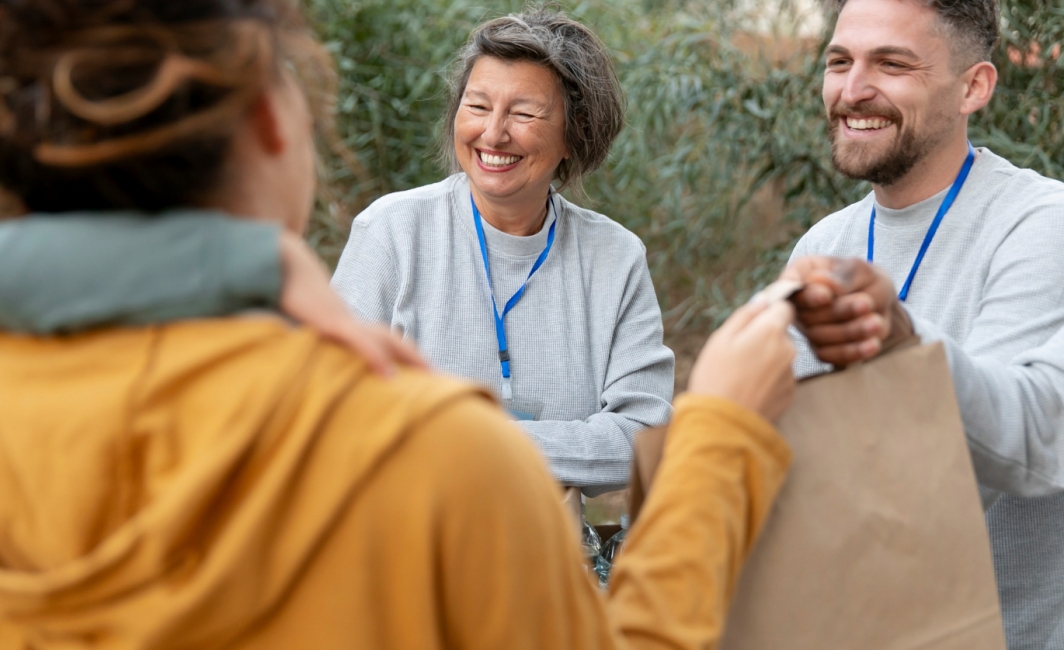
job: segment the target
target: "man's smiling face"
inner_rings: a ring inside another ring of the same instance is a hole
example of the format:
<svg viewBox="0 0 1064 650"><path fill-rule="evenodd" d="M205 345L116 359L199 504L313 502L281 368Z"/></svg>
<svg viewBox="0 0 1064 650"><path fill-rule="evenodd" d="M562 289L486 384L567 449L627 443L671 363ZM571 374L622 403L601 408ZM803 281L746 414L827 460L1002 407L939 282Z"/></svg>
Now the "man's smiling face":
<svg viewBox="0 0 1064 650"><path fill-rule="evenodd" d="M915 0L849 0L842 9L826 57L823 97L828 114L833 163L839 171L849 177L888 187L906 176L918 162L948 137L963 119L961 112L964 81L950 47L951 34L934 10Z"/></svg>

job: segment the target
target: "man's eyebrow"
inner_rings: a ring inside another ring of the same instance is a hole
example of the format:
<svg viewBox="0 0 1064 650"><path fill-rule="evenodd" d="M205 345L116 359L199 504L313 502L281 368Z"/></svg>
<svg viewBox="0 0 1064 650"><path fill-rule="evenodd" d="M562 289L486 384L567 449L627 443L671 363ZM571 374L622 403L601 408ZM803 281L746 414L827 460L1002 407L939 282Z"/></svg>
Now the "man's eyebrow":
<svg viewBox="0 0 1064 650"><path fill-rule="evenodd" d="M920 57L911 49L899 46L881 46L870 51L869 55L875 57L892 56L901 56L916 59ZM826 55L838 55L849 56L850 53L848 49L840 45L830 45L825 52Z"/></svg>
<svg viewBox="0 0 1064 650"><path fill-rule="evenodd" d="M870 54L877 57L894 55L895 56L901 56L916 59L920 57L914 51L908 48L897 46L882 46L872 50Z"/></svg>

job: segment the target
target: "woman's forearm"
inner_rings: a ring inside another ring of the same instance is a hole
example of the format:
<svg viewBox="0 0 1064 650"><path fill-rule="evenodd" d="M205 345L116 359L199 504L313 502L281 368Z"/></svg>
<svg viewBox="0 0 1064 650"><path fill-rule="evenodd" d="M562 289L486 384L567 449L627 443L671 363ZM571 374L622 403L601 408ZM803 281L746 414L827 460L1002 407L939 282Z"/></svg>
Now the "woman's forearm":
<svg viewBox="0 0 1064 650"><path fill-rule="evenodd" d="M715 397L685 395L678 398L676 415L668 433L663 460L649 495L612 574L609 599L609 615L616 635L625 638L627 648L715 648L722 632L728 606L742 566L766 518L790 463L790 451L771 424L749 410Z"/></svg>

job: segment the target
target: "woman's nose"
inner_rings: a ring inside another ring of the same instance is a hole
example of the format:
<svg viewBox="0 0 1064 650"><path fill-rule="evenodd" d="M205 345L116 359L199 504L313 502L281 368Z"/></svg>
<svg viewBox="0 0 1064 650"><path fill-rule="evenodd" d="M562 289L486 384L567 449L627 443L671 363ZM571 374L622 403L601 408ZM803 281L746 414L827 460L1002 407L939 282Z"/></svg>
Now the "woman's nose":
<svg viewBox="0 0 1064 650"><path fill-rule="evenodd" d="M499 111L493 111L489 117L482 137L487 145L503 143L509 140L508 129L508 116L505 112Z"/></svg>

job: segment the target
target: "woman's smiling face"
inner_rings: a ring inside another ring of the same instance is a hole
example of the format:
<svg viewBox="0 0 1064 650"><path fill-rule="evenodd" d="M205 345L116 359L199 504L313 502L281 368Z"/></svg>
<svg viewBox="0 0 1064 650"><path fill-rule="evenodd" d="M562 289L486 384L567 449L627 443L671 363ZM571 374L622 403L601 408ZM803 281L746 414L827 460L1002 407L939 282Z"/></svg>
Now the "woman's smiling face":
<svg viewBox="0 0 1064 650"><path fill-rule="evenodd" d="M458 162L469 178L474 190L484 198L499 203L520 205L528 202L544 200L558 165L569 156L565 142L565 109L559 81L551 69L526 61L509 62L485 55L477 60L470 73L455 120L455 146Z"/></svg>

